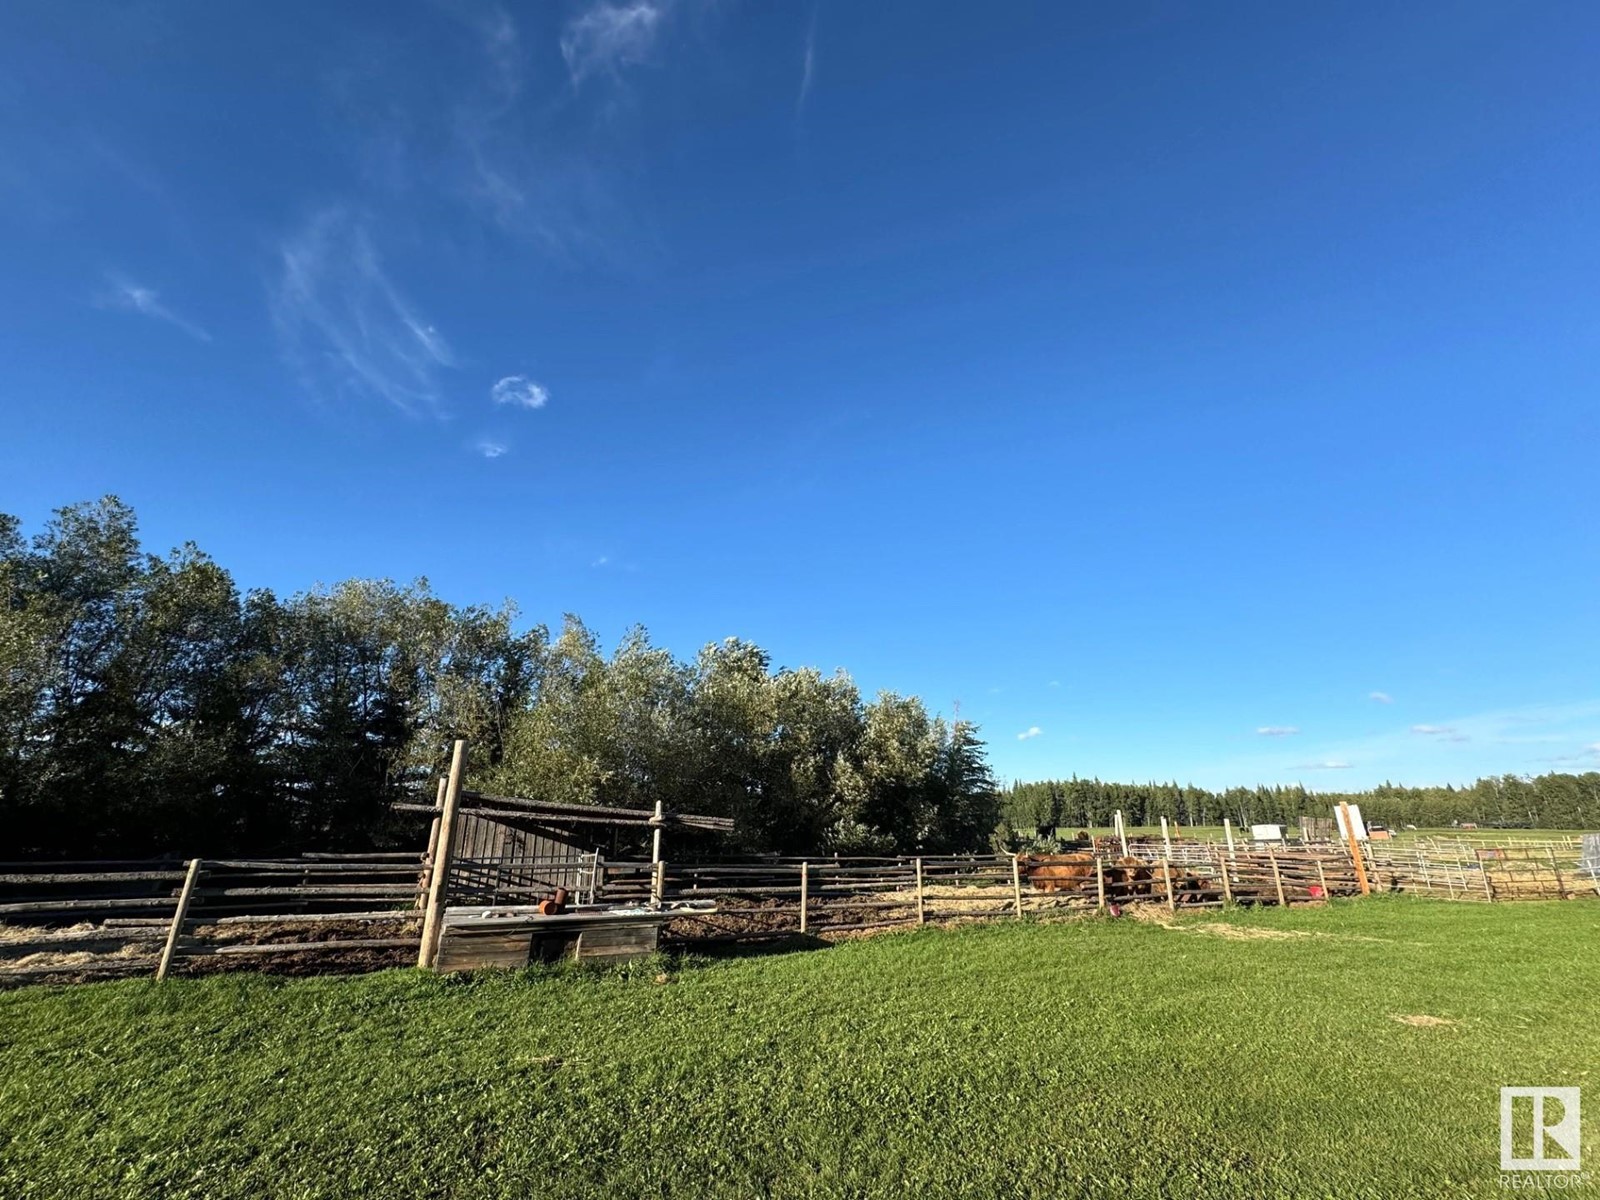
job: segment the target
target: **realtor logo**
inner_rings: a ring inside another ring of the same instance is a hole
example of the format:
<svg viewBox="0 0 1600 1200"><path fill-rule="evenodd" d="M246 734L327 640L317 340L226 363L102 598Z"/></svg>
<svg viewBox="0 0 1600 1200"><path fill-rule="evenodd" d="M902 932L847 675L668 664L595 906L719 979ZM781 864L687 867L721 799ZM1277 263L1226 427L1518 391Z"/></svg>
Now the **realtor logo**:
<svg viewBox="0 0 1600 1200"><path fill-rule="evenodd" d="M1500 1092L1501 1145L1501 1167L1503 1171L1577 1171L1580 1167L1580 1089L1576 1087L1501 1087ZM1532 1150L1526 1157L1519 1155L1521 1150Z"/></svg>

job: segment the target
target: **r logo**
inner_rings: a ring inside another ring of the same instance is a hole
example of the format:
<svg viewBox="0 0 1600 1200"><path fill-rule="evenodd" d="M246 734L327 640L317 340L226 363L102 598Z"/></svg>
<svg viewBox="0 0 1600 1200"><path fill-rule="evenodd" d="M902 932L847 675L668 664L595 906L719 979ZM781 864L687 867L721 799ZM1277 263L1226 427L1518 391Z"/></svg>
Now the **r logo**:
<svg viewBox="0 0 1600 1200"><path fill-rule="evenodd" d="M1507 1171L1567 1171L1580 1169L1580 1089L1576 1087L1502 1087L1500 1091L1501 1143L1501 1169ZM1517 1151L1526 1147L1532 1150L1527 1157L1518 1156Z"/></svg>

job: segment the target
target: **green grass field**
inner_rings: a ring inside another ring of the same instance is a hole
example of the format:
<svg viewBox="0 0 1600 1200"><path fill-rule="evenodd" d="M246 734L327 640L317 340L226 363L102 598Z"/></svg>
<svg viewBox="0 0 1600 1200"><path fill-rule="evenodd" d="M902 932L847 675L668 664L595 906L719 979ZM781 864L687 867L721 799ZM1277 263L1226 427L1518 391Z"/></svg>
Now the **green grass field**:
<svg viewBox="0 0 1600 1200"><path fill-rule="evenodd" d="M0 1197L30 1197L533 1197L972 1196L1374 1197L1499 1195L1498 1087L1589 1084L1600 1058L1600 903L1476 905L1376 898L1332 906L1181 918L1172 929L1126 917L920 930L809 951L598 972L564 970L442 979L401 970L363 977L283 980L251 975L24 990L0 995ZM1591 1156L1599 1151L1600 1088L1584 1115Z"/></svg>

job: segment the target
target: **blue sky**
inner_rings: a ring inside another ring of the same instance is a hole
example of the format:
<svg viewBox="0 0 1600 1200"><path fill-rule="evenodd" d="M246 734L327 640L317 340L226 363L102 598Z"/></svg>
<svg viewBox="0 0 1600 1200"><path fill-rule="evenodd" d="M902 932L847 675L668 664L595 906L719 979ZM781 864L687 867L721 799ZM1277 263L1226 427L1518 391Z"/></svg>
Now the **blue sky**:
<svg viewBox="0 0 1600 1200"><path fill-rule="evenodd" d="M682 655L730 634L757 640L783 665L846 666L867 691L894 687L980 722L1004 777L1079 774L1333 788L1600 767L1595 449L1600 356L1600 8L1582 4L784 4L642 0L548 4L75 4L14 0L0 8L0 480L0 505L36 528L54 506L114 491L137 507L152 548L194 538L249 585L290 592L348 576L426 577L452 601L516 599L529 621L576 611L610 641L635 621Z"/></svg>

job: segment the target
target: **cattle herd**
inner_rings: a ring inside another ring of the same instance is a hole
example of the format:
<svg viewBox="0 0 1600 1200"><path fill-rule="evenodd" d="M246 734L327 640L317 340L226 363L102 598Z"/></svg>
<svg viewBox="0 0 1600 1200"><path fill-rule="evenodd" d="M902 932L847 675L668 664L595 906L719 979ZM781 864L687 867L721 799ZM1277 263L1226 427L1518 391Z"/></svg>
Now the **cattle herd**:
<svg viewBox="0 0 1600 1200"><path fill-rule="evenodd" d="M1017 860L1019 876L1039 893L1073 893L1094 896L1099 893L1102 880L1106 896L1120 901L1166 895L1166 883L1160 864L1137 858L1121 856L1104 858L1097 877L1096 855L1086 851L1053 855L1020 855ZM1203 903L1215 888L1215 882L1180 864L1170 864L1171 888L1175 903Z"/></svg>

